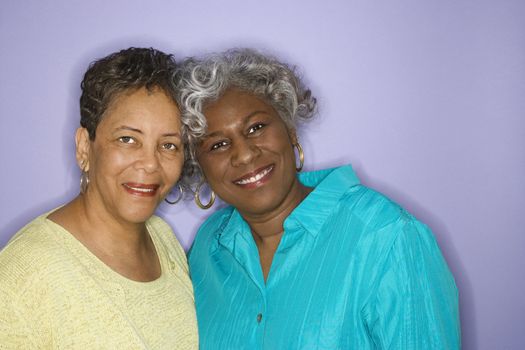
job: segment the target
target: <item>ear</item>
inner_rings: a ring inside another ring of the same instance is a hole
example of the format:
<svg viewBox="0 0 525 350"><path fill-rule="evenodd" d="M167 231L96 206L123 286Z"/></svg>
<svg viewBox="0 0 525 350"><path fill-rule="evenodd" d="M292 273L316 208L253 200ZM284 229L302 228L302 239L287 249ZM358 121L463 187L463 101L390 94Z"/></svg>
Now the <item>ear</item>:
<svg viewBox="0 0 525 350"><path fill-rule="evenodd" d="M82 171L89 171L89 157L91 144L90 143L89 135L88 130L80 126L76 131L75 137L76 147L76 157L77 163Z"/></svg>

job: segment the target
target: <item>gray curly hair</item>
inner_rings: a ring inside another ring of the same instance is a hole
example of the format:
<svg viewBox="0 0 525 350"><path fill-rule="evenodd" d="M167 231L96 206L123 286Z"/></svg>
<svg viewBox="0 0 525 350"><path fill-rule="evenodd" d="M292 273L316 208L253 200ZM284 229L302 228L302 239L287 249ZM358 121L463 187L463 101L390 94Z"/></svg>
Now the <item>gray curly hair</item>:
<svg viewBox="0 0 525 350"><path fill-rule="evenodd" d="M179 105L181 109L183 122L188 127L189 155L186 162L184 180L188 186L203 181L202 171L195 157L195 149L206 132L207 124L203 110L211 103L218 100L229 88L236 88L255 95L271 105L276 111L290 130L295 130L299 122L308 120L314 116L316 109L316 100L312 95L310 90L304 86L297 74L295 67L291 67L270 56L251 49L233 49L201 59L190 58L181 64L174 78L175 88L177 92Z"/></svg>

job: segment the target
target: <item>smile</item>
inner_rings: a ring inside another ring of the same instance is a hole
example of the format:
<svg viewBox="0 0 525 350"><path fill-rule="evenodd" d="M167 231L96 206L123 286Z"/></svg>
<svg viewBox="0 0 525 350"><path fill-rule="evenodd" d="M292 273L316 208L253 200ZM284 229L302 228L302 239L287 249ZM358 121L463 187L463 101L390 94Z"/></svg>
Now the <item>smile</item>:
<svg viewBox="0 0 525 350"><path fill-rule="evenodd" d="M124 183L122 184L128 193L144 196L149 196L154 195L159 187L159 185L149 185L145 184L129 183Z"/></svg>
<svg viewBox="0 0 525 350"><path fill-rule="evenodd" d="M270 166L265 168L255 174L250 174L241 178L242 179L235 180L234 183L238 185L247 185L256 183L260 181L268 175L273 170L274 166L272 165Z"/></svg>

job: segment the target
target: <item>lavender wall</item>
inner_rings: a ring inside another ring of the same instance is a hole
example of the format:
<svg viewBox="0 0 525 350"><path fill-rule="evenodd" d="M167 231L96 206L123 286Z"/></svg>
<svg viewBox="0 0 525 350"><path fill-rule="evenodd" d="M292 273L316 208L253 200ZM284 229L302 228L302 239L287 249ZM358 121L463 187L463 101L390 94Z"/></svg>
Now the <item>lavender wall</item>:
<svg viewBox="0 0 525 350"><path fill-rule="evenodd" d="M464 349L522 349L525 345L524 257L525 253L525 184L525 114L525 1L400 0L396 1L316 1L294 0L157 1L101 0L80 1L2 0L0 7L0 186L0 247L31 218L72 198L77 193L79 173L74 160L73 132L79 121L78 103L80 78L90 60L127 46L152 46L175 53L178 57L235 46L250 46L270 50L286 60L299 64L320 102L320 116L303 131L302 141L306 156L306 167L311 169L352 163L365 184L386 193L431 226L455 276L460 292ZM190 203L174 207L162 206L158 213L170 222L185 247L189 246L199 222L206 215Z"/></svg>

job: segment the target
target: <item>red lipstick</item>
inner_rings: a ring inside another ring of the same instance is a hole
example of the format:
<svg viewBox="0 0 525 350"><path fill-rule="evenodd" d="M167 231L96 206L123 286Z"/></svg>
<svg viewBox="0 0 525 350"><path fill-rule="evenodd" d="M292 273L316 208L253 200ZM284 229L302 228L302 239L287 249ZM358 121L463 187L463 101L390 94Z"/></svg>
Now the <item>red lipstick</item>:
<svg viewBox="0 0 525 350"><path fill-rule="evenodd" d="M151 184L133 183L129 182L127 183L123 183L122 185L127 192L133 195L143 197L154 197L157 191L160 186L157 184Z"/></svg>

